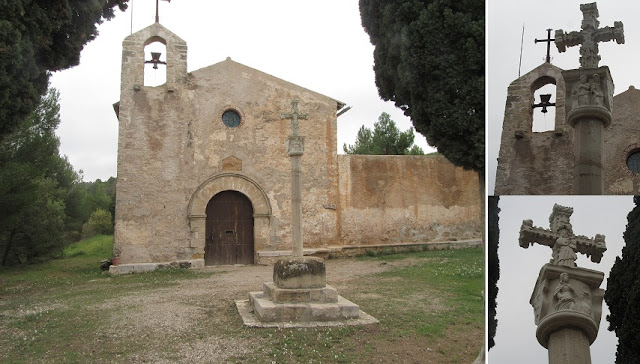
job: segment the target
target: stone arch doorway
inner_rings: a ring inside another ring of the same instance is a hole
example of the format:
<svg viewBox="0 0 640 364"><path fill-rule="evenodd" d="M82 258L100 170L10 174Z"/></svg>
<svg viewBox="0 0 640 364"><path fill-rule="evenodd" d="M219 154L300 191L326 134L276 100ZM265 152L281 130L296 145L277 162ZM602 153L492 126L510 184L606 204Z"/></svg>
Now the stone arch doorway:
<svg viewBox="0 0 640 364"><path fill-rule="evenodd" d="M211 198L206 207L205 242L205 265L254 264L254 213L252 204L248 197L237 191L227 190L218 193Z"/></svg>
<svg viewBox="0 0 640 364"><path fill-rule="evenodd" d="M254 181L248 177L235 173L223 173L212 177L203 182L196 190L189 201L188 212L188 218L191 231L190 247L194 256L204 260L206 240L206 221L207 217L206 208L212 197L223 191L236 191L247 197L252 202L254 223L253 227L254 255L253 261L256 262L256 253L268 245L269 241L271 209L269 199L263 189Z"/></svg>

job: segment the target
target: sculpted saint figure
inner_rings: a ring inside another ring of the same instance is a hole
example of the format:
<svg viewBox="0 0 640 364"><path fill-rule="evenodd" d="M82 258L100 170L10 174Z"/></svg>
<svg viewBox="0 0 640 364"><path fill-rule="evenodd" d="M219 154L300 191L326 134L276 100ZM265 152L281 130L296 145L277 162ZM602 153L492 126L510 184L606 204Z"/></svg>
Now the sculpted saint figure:
<svg viewBox="0 0 640 364"><path fill-rule="evenodd" d="M560 273L560 281L554 292L553 298L555 302L555 307L556 311L561 310L571 310L575 309L576 302L575 301L575 291L569 283L569 275L566 273Z"/></svg>
<svg viewBox="0 0 640 364"><path fill-rule="evenodd" d="M590 86L588 82L588 78L587 75L581 75L580 78L580 82L574 85L572 92L573 106L574 108L580 106L588 105L590 100Z"/></svg>
<svg viewBox="0 0 640 364"><path fill-rule="evenodd" d="M576 249L576 243L570 239L566 237L566 233L563 233L562 236L557 239L552 249L553 251L553 258L552 262L557 265L572 267L576 267L575 261L577 260Z"/></svg>
<svg viewBox="0 0 640 364"><path fill-rule="evenodd" d="M592 77L591 91L593 98L593 104L597 106L604 106L604 92L601 87L600 84L600 77L598 74L594 74Z"/></svg>

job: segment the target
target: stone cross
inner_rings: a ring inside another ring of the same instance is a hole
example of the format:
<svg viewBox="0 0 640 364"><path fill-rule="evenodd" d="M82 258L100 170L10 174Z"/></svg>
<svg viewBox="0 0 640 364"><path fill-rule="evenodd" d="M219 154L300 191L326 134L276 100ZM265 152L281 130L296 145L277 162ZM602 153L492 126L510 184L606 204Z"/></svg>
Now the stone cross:
<svg viewBox="0 0 640 364"><path fill-rule="evenodd" d="M577 258L576 252L586 254L594 262L599 263L606 248L604 235L598 234L593 238L589 238L585 236L573 234L572 227L569 220L574 208L562 206L555 204L552 212L549 218L550 224L550 229L545 229L538 227L534 227L532 220L524 220L521 226L519 238L520 247L527 248L535 243L551 247L552 249L552 258L550 264L571 267L576 267L575 261Z"/></svg>
<svg viewBox="0 0 640 364"><path fill-rule="evenodd" d="M308 119L308 114L300 114L298 110L298 100L292 100L292 113L281 113L281 119L291 119L291 123L292 133L293 136L298 136L299 132L299 126L298 119Z"/></svg>
<svg viewBox="0 0 640 364"><path fill-rule="evenodd" d="M598 28L599 24L598 18L599 14L596 3L581 4L580 9L583 13L583 18L581 26L582 31L573 31L567 34L560 29L555 31L555 43L560 53L566 51L566 47L580 45L580 69L598 68L598 64L601 58L598 53L598 42L602 42L614 40L619 44L624 44L624 37L623 24L619 21L614 21L614 28L610 27Z"/></svg>
<svg viewBox="0 0 640 364"><path fill-rule="evenodd" d="M291 119L292 134L287 137L287 150L288 154L291 158L291 172L292 176L291 185L292 211L291 232L292 230L292 255L295 257L303 257L302 220L301 171L301 157L304 151L304 137L299 135L299 130L298 119L308 119L308 114L300 114L298 110L298 100L292 100L292 113L281 113L281 119Z"/></svg>
<svg viewBox="0 0 640 364"><path fill-rule="evenodd" d="M535 39L534 38L534 43L536 44L539 42L546 42L547 44L547 50L546 57L545 59L546 63L550 63L551 58L550 57L550 46L552 41L554 41L556 40L551 38L551 33L552 29L547 29L548 36L547 39L541 39L543 40Z"/></svg>

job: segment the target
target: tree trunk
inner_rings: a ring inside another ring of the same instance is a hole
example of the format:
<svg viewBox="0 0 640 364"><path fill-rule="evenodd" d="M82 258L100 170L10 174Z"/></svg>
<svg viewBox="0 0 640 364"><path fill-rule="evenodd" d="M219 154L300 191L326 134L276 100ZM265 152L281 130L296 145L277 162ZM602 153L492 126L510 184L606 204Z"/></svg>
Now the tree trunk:
<svg viewBox="0 0 640 364"><path fill-rule="evenodd" d="M13 228L10 233L9 238L5 247L5 248L2 261L1 266L6 266L7 259L13 242L13 238L15 234L15 228Z"/></svg>

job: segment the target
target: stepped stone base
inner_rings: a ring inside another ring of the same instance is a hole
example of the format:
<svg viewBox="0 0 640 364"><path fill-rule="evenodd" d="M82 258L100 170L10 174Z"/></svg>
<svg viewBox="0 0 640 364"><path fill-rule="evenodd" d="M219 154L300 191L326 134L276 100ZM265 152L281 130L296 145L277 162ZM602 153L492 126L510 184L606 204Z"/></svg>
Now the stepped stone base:
<svg viewBox="0 0 640 364"><path fill-rule="evenodd" d="M361 312L358 305L338 295L337 290L330 286L326 285L326 271L323 259L312 257L287 257L277 261L274 265L273 282L264 283L263 291L249 292L249 301L236 301L237 308L247 326L309 327L314 326L331 326L345 324L362 324L378 322L374 318Z"/></svg>
<svg viewBox="0 0 640 364"><path fill-rule="evenodd" d="M279 288L272 282L268 282L263 285L264 296L275 303L303 303L307 302L326 303L334 303L338 302L338 294L336 289L327 285L323 288L301 289L291 289Z"/></svg>
<svg viewBox="0 0 640 364"><path fill-rule="evenodd" d="M359 306L341 296L337 296L336 302L293 302L277 303L268 299L264 292L249 292L249 301L254 310L254 314L258 320L266 322L293 321L293 322L306 321L333 321L355 319L359 317L360 311Z"/></svg>

